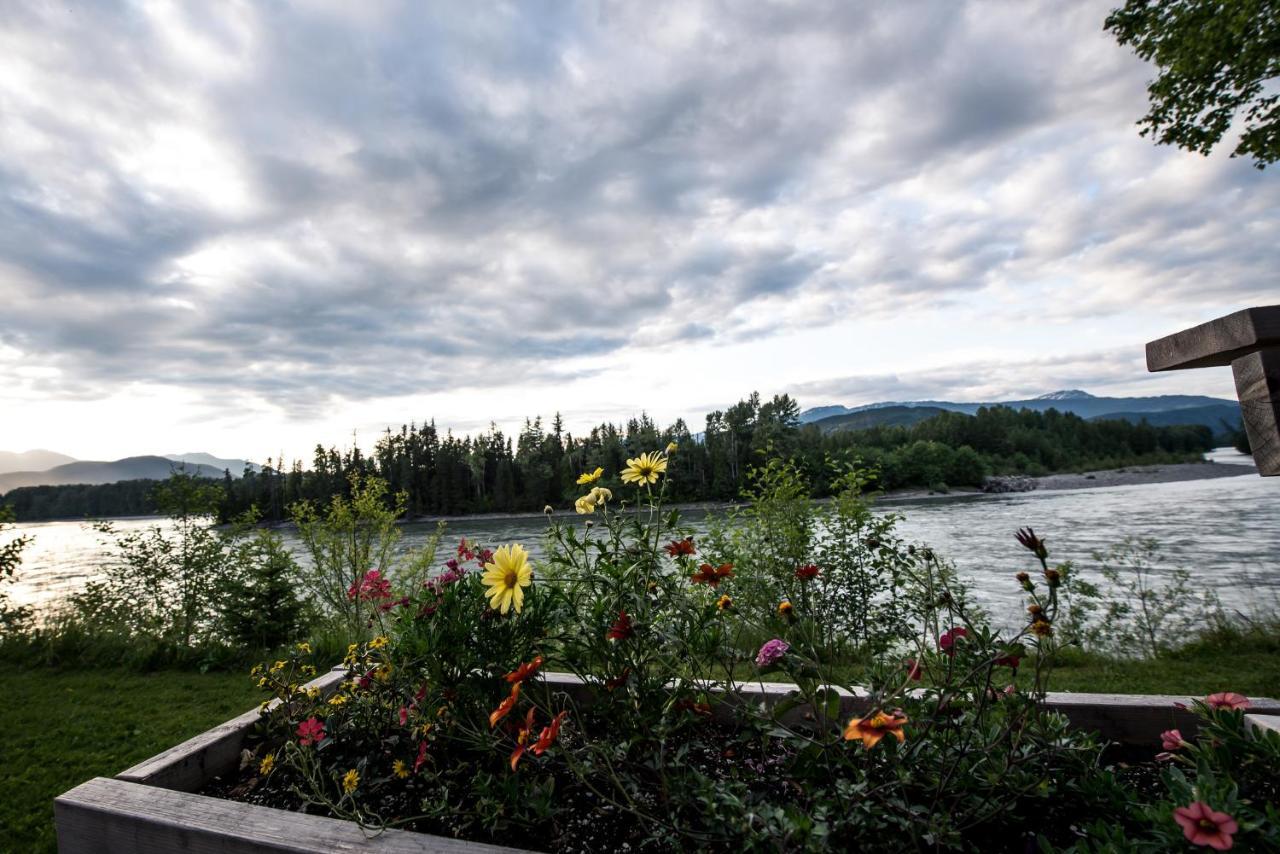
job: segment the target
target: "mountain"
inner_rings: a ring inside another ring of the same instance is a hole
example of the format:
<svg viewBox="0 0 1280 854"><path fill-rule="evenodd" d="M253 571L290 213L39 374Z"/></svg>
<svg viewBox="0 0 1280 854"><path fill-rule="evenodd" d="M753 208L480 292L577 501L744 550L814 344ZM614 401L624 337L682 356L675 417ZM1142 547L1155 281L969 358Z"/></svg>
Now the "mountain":
<svg viewBox="0 0 1280 854"><path fill-rule="evenodd" d="M1222 432L1223 421L1233 430L1240 430L1242 423L1240 407L1237 403L1232 402L1196 407L1191 407L1160 412L1116 412L1094 417L1088 420L1123 420L1135 423L1145 420L1153 426L1170 426L1188 424L1201 424L1209 426L1217 433Z"/></svg>
<svg viewBox="0 0 1280 854"><path fill-rule="evenodd" d="M925 408L973 414L980 408L994 406L1045 411L1052 408L1091 420L1110 417L1140 420L1145 416L1151 424L1205 424L1216 431L1222 430L1220 420L1225 418L1231 425L1238 427L1241 419L1238 403L1230 400L1194 395L1167 395L1144 397L1099 397L1078 389L1057 391L1028 399L982 402L956 402L935 400L873 403L855 407L825 406L803 411L799 417L801 423L814 423L834 417L888 408ZM1182 412L1179 416L1159 416L1167 420L1156 421L1156 413Z"/></svg>
<svg viewBox="0 0 1280 854"><path fill-rule="evenodd" d="M51 451L39 449L19 453L0 451L0 474L12 472L35 471L43 471L59 465L75 462L75 458Z"/></svg>
<svg viewBox="0 0 1280 854"><path fill-rule="evenodd" d="M174 454L164 455L165 459L176 462L214 467L220 470L229 470L233 477L239 478L247 465L255 472L261 471L261 466L239 459L219 458L204 452L190 452L183 454Z"/></svg>
<svg viewBox="0 0 1280 854"><path fill-rule="evenodd" d="M887 406L854 412L832 415L811 422L825 434L842 430L860 430L878 426L909 426L936 416L947 411L942 409L933 407L901 405L903 406Z"/></svg>
<svg viewBox="0 0 1280 854"><path fill-rule="evenodd" d="M0 475L0 494L22 486L77 484L103 484L127 480L148 479L167 479L173 470L178 469L203 477L218 478L223 477L223 470L212 466L182 464L157 456L138 456L109 462L77 461L40 471L11 472Z"/></svg>

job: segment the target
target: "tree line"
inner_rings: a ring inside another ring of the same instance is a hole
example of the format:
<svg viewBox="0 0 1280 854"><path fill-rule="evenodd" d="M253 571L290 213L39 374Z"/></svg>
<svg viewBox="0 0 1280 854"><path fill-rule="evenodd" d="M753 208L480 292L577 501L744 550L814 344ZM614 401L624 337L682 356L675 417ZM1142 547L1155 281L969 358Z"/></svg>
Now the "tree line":
<svg viewBox="0 0 1280 854"><path fill-rule="evenodd" d="M755 392L732 406L707 414L703 433L695 437L682 419L662 428L645 414L621 424L603 424L580 436L567 431L559 414L548 423L533 417L512 437L494 426L477 435L460 437L438 429L433 421L386 430L368 455L357 446L344 450L317 445L309 465L268 459L259 472L247 469L237 478L225 471L219 517L228 521L253 508L266 522L289 519L289 507L302 499L321 504L338 495L349 497L350 475L376 476L388 482L390 494L405 493L408 516L519 512L571 506L579 474L601 467L607 472L603 484L618 487L617 477L629 457L676 443L669 465L670 497L677 501L720 501L737 499L748 482L748 472L770 458L795 459L821 498L840 462L858 459L878 472L878 488L979 486L988 475L1044 473L1194 459L1214 446L1212 430L1198 425L1156 426L1119 421L1087 421L1073 414L987 407L972 415L945 413L913 425L825 432L814 424L800 425L798 403L786 394L766 400ZM132 481L100 486L23 487L4 496L19 520L143 514L153 510L148 496L154 482Z"/></svg>

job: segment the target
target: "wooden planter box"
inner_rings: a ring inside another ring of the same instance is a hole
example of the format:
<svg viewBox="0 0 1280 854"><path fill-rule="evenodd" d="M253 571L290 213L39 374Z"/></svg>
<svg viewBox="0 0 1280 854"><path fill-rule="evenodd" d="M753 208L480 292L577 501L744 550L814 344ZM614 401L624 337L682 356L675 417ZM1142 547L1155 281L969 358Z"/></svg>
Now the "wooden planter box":
<svg viewBox="0 0 1280 854"><path fill-rule="evenodd" d="M522 850L392 829L371 838L351 822L241 803L194 793L210 780L236 769L245 737L260 715L255 709L109 778L95 778L63 794L54 802L59 854L125 854L132 851L159 854L176 851L245 854L264 852L373 852L377 854L487 852L509 852ZM1174 707L1175 702L1189 703L1192 698L1180 696L1050 693L1045 705L1065 715L1074 727L1098 732L1103 738L1127 746L1145 746L1156 752L1161 731L1177 726L1188 736L1196 730L1196 716ZM1251 728L1280 731L1280 701L1254 698L1253 713L1247 716ZM782 683L760 683L743 690L743 700L771 706L787 696L794 686ZM549 686L588 703L591 688L570 674L548 673L544 677ZM308 683L326 692L333 690L346 674L337 669ZM842 698L842 716L865 710L866 699L847 693ZM804 709L793 709L785 717L803 715Z"/></svg>

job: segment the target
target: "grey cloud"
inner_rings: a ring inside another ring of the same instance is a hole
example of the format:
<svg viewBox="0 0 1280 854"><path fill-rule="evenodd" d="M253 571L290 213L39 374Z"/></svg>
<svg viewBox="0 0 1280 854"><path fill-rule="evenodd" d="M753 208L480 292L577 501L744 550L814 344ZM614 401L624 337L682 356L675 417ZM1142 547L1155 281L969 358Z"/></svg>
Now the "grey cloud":
<svg viewBox="0 0 1280 854"><path fill-rule="evenodd" d="M334 14L282 5L177 6L186 34L133 8L104 3L69 10L6 9L0 21L30 82L0 126L0 263L22 275L1 282L0 342L21 348L27 361L63 369L41 391L77 397L118 382L175 383L247 393L298 408L335 396L357 399L453 388L558 382L598 370L573 363L681 339L740 341L816 326L855 304L862 315L941 307L981 292L1045 289L1057 320L1112 315L1127 309L1241 300L1273 287L1280 194L1273 176L1213 160L1178 171L1179 153L1154 150L1134 133L1146 70L1099 32L1108 5L1008 4L795 4L680 3L637 6L586 2L493 6L346 6ZM168 126L189 127L212 151L151 151L144 143ZM935 380L880 378L874 388L944 392ZM216 204L226 174L245 182L247 200ZM165 184L149 184L161 155L177 160Z"/></svg>

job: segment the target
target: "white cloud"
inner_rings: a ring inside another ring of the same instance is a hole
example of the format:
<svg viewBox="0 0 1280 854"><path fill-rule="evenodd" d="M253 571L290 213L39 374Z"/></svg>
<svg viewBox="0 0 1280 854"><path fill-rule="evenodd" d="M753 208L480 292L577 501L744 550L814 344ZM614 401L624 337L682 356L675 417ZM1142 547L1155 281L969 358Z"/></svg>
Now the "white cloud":
<svg viewBox="0 0 1280 854"><path fill-rule="evenodd" d="M25 414L5 424L0 446L55 445L74 454L106 456L180 445L228 454L307 453L315 441L342 441L350 428L433 416L459 426L562 410L584 420L648 409L659 417L698 416L751 390L797 392L807 405L873 389L956 398L1064 387L1230 391L1229 378L1197 373L1150 379L1137 358L1144 340L1273 296L1280 187L1246 163L1154 147L1135 132L1151 71L1100 29L1109 4L997 3L747 5L709 2L434 8L391 2L307 6L140 4L10 8L0 16L0 366L12 378L0 400Z"/></svg>

